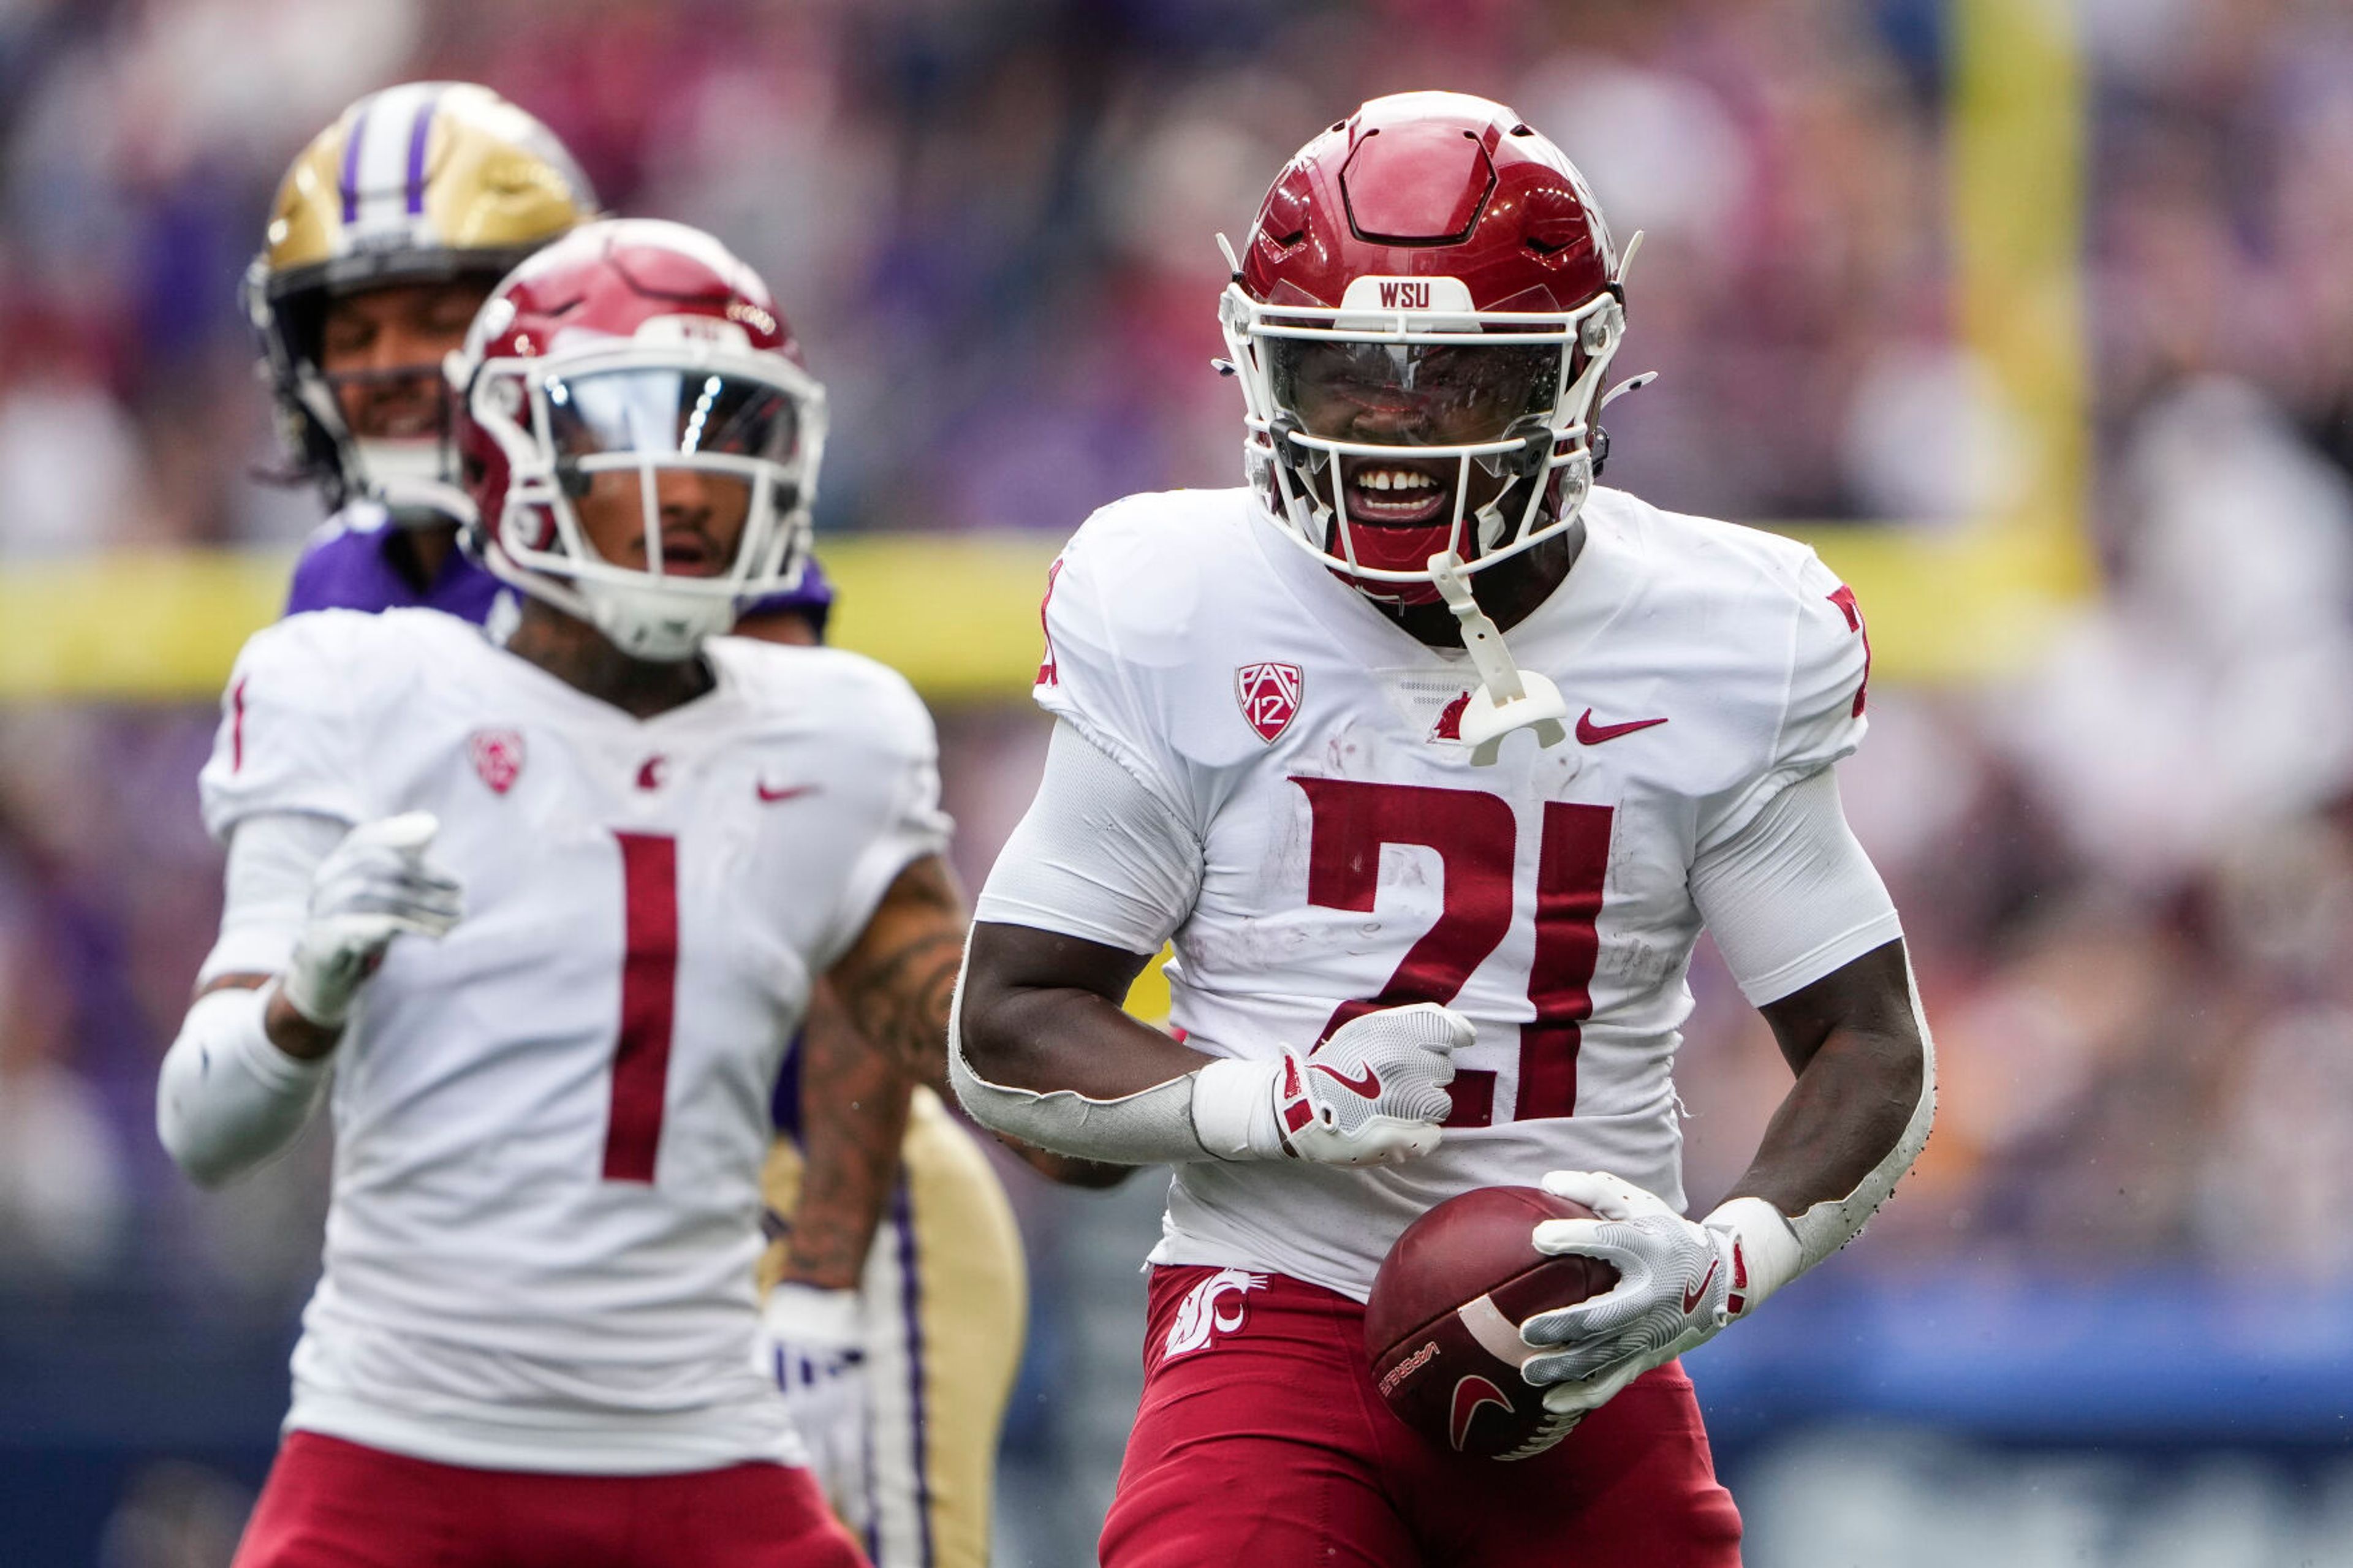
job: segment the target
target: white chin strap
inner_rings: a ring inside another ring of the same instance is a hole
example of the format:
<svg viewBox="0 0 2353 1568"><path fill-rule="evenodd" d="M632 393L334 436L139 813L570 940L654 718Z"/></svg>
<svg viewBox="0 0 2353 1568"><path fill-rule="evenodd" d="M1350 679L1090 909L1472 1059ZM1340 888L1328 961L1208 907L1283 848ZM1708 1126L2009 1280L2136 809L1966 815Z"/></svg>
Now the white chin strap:
<svg viewBox="0 0 2353 1568"><path fill-rule="evenodd" d="M1503 738L1515 730L1533 729L1541 748L1551 748L1567 740L1566 704L1554 681L1539 672L1522 670L1514 664L1495 625L1476 602L1464 562L1451 551L1430 557L1433 583L1460 624L1462 641L1482 682L1472 693L1460 720L1460 736L1471 748L1473 765L1494 765Z"/></svg>
<svg viewBox="0 0 2353 1568"><path fill-rule="evenodd" d="M676 662L694 656L705 639L728 633L737 617L734 601L699 594L666 593L655 588L627 586L586 578L572 584L596 628L624 654L650 662Z"/></svg>
<svg viewBox="0 0 2353 1568"><path fill-rule="evenodd" d="M358 491L383 505L400 522L413 526L446 522L464 522L473 516L473 504L462 489L446 478L441 443L436 440L397 440L383 438L356 438L353 444L358 458Z"/></svg>
<svg viewBox="0 0 2353 1568"><path fill-rule="evenodd" d="M625 655L651 662L677 662L695 656L705 639L731 632L737 618L737 598L691 592L667 592L657 586L617 583L592 577L565 578L522 564L494 538L482 549L483 564L510 586L591 625Z"/></svg>

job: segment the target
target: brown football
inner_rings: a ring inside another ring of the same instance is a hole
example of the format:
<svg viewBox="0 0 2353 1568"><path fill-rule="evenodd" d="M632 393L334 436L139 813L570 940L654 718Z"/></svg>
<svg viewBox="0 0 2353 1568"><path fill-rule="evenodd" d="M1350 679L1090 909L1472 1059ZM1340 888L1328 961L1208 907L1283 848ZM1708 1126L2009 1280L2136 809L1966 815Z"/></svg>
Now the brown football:
<svg viewBox="0 0 2353 1568"><path fill-rule="evenodd" d="M1519 1326L1529 1316L1579 1301L1614 1287L1618 1272L1606 1262L1580 1256L1549 1257L1534 1248L1532 1228L1544 1219L1595 1217L1586 1206L1528 1186L1472 1189L1429 1210L1402 1233L1377 1271L1364 1321L1375 1380L1385 1401L1401 1420L1442 1448L1505 1460L1533 1457L1557 1443L1575 1422L1546 1412L1541 1391L1524 1381L1519 1365L1530 1352L1519 1338Z"/></svg>

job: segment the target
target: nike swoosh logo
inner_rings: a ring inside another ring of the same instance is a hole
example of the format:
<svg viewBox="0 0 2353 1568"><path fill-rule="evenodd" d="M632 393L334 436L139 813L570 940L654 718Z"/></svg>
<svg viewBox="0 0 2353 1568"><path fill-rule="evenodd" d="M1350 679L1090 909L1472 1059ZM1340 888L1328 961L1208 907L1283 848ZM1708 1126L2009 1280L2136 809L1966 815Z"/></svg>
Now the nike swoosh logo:
<svg viewBox="0 0 2353 1568"><path fill-rule="evenodd" d="M1580 745L1591 746L1640 731L1669 722L1668 719L1664 717L1605 725L1593 724L1593 711L1589 707L1577 721L1575 731Z"/></svg>
<svg viewBox="0 0 2353 1568"><path fill-rule="evenodd" d="M1494 1384L1477 1374L1469 1374L1458 1379L1451 1403L1450 1431L1452 1446L1457 1452L1462 1451L1472 1420L1481 1408L1492 1404L1503 1410L1507 1417L1514 1412L1511 1403Z"/></svg>
<svg viewBox="0 0 2353 1568"><path fill-rule="evenodd" d="M1355 1093L1366 1099L1377 1099L1381 1091L1380 1082L1374 1069L1367 1064L1361 1068L1361 1079L1348 1078L1324 1063L1310 1062L1311 1070L1322 1072Z"/></svg>
<svg viewBox="0 0 2353 1568"><path fill-rule="evenodd" d="M1720 1263L1720 1259L1711 1260L1710 1267L1697 1286L1685 1293L1683 1299L1682 1309L1686 1315L1692 1312L1704 1297Z"/></svg>
<svg viewBox="0 0 2353 1568"><path fill-rule="evenodd" d="M763 781L759 781L755 786L757 796L761 802L773 804L796 798L815 793L820 787L813 784L789 786L780 789L772 789Z"/></svg>

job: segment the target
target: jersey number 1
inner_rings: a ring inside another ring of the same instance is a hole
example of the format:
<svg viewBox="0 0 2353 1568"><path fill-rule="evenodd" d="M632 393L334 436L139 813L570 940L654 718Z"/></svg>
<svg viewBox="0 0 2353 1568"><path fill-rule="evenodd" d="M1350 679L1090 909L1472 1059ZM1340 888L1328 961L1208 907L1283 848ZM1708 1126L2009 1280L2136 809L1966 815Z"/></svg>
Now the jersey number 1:
<svg viewBox="0 0 2353 1568"><path fill-rule="evenodd" d="M1312 809L1308 900L1316 906L1371 913L1375 907L1383 844L1426 846L1436 853L1442 868L1443 899L1440 918L1407 952L1377 997L1342 1003L1326 1024L1324 1036L1369 1011L1422 1002L1449 1005L1508 932L1513 914L1517 824L1508 802L1481 791L1297 777ZM1591 1013L1590 984L1598 956L1597 921L1602 902L1613 815L1609 806L1552 802L1545 805L1536 880L1535 950L1527 992L1535 1017L1521 1026L1515 1121L1566 1117L1574 1113L1580 1025ZM1454 1104L1447 1126L1488 1126L1494 1119L1494 1072L1461 1068L1449 1089Z"/></svg>
<svg viewBox="0 0 2353 1568"><path fill-rule="evenodd" d="M675 1005L679 922L678 916L676 841L670 837L616 831L622 859L625 929L619 1023L602 1173L607 1181L652 1183L664 1111Z"/></svg>

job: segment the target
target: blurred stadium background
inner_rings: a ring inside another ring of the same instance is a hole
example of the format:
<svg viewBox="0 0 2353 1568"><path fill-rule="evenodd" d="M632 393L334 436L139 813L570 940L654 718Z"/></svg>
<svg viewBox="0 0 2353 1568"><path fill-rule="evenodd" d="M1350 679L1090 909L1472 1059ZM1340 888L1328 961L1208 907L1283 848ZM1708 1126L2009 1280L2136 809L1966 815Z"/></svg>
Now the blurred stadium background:
<svg viewBox="0 0 2353 1568"><path fill-rule="evenodd" d="M1862 593L1879 650L1872 744L1842 771L1852 816L1896 889L1943 1049L1944 1111L1924 1165L1861 1244L1693 1362L1759 1565L2353 1563L2353 14L2338 0L0 0L0 1562L157 1568L221 1565L272 1446L294 1316L316 1267L323 1140L227 1197L198 1197L154 1145L151 1086L216 912L218 857L197 826L193 783L236 641L270 615L315 500L258 479L273 452L232 290L283 163L352 96L405 78L481 79L543 116L581 156L609 207L709 226L771 277L839 409L823 488L823 547L845 585L841 637L907 667L940 707L963 870L976 884L1034 781L1044 726L1025 703L1041 564L1091 508L1133 489L1233 482L1240 403L1213 374L1218 228L1239 233L1283 155L1370 93L1450 85L1511 101L1587 167L1620 234L1646 229L1622 364L1665 376L1613 413L1611 479L1666 505L1805 531ZM1141 1282L1160 1184L1084 1198L1017 1181L1038 1285L1029 1361L1006 1443L1001 1562L1046 1568L1087 1563L1135 1389ZM1694 1194L1712 1197L1737 1169L1784 1079L1763 1026L1704 954L1683 1072Z"/></svg>

